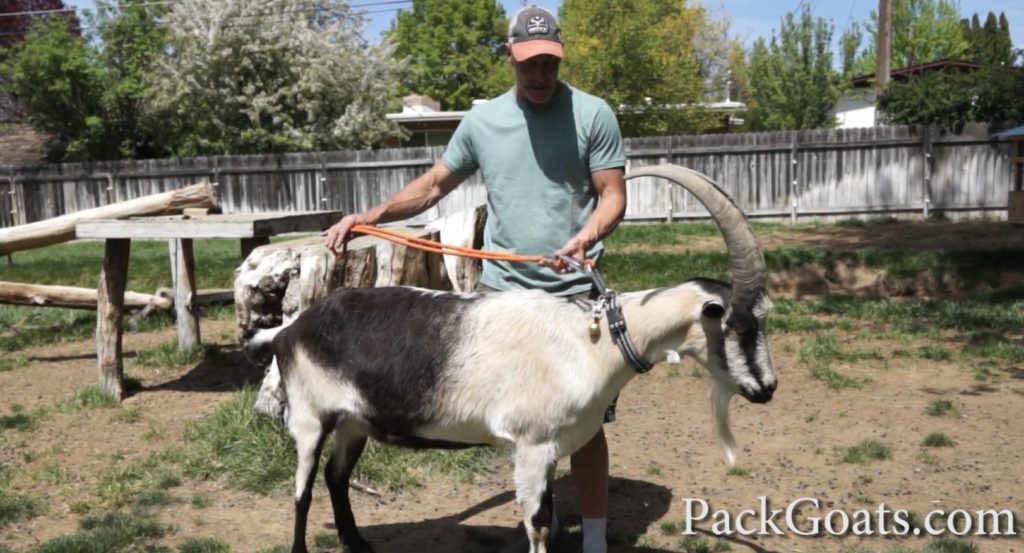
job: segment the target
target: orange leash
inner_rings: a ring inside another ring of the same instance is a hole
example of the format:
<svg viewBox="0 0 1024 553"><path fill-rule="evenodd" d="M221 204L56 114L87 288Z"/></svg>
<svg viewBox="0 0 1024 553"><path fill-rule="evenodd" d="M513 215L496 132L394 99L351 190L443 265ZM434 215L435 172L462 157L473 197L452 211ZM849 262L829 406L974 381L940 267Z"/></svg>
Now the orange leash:
<svg viewBox="0 0 1024 553"><path fill-rule="evenodd" d="M512 261L513 262L536 263L551 262L560 267L565 265L563 260L538 256L531 256L484 250L449 245L421 238L393 230L366 225L356 225L350 230L353 232L382 238L398 244L432 253L451 255L479 259ZM583 262L592 266L593 260L587 260ZM334 252L339 258L342 253Z"/></svg>

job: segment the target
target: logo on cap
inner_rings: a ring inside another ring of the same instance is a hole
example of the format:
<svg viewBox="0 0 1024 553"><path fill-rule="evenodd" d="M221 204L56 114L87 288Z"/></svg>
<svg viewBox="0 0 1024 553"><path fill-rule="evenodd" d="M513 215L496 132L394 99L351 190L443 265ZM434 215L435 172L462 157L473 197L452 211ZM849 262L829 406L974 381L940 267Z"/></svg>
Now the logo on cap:
<svg viewBox="0 0 1024 553"><path fill-rule="evenodd" d="M538 15L530 17L527 26L527 32L529 35L542 34L547 34L549 30L548 24L546 18Z"/></svg>

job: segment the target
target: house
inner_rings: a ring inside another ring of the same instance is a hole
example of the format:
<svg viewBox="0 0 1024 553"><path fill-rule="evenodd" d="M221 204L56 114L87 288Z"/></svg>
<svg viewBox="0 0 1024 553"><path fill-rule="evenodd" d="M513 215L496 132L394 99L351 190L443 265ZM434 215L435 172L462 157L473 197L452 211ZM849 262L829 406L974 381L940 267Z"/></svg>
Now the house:
<svg viewBox="0 0 1024 553"><path fill-rule="evenodd" d="M442 111L439 102L426 95L409 95L402 99L403 110L399 113L386 114L387 120L395 122L410 135L405 140L391 139L386 142L386 147L408 147L445 146L468 111ZM707 102L703 105L720 114L720 125L708 132L713 133L731 132L736 126L742 125L743 119L736 117L747 110L744 103L731 100L727 93L724 101ZM620 105L618 113L647 109L652 109L648 107L634 108ZM685 106L659 106L654 109L678 109ZM474 105L488 101L487 100L473 100Z"/></svg>
<svg viewBox="0 0 1024 553"><path fill-rule="evenodd" d="M852 88L843 95L831 111L836 119L838 128L854 128L875 126L878 120L876 114L876 100L874 88L875 73L854 77L850 83ZM980 69L981 65L970 61L945 59L892 70L890 74L890 80L898 82L905 82L918 75L940 71L954 71L971 72Z"/></svg>
<svg viewBox="0 0 1024 553"><path fill-rule="evenodd" d="M468 112L464 111L442 111L439 102L426 95L409 95L402 99L403 110L399 113L386 114L387 120L395 122L410 135L404 140L392 139L387 142L387 147L408 147L443 146L447 144L459 124Z"/></svg>

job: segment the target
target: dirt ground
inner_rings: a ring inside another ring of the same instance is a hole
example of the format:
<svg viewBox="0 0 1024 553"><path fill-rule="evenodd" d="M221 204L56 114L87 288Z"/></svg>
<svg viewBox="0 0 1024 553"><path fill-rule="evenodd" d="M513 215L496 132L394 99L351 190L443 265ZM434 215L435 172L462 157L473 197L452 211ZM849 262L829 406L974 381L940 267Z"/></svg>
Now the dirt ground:
<svg viewBox="0 0 1024 553"><path fill-rule="evenodd" d="M810 376L796 354L812 333L775 334L772 346L781 384L772 403L752 405L737 397L732 401L733 430L741 446L737 471L728 472L715 443L708 400L709 378L697 376L690 360L677 367L662 365L630 382L620 397L617 422L606 427L611 453L610 551L682 552L679 531L688 506L703 501L734 516L746 509L758 509L762 496L776 510L803 498L817 500L817 510L805 502L797 529L786 528L783 514L776 518L785 536L723 535L732 552L845 552L858 547L882 553L897 545L922 548L931 538L860 537L853 535L804 537L813 518L838 509L855 521L859 511L908 509L921 517L934 510L1008 509L1024 517L1024 436L1018 421L1024 410L1024 367L1003 363L992 367L993 378L980 383L961 360L937 361L899 357L892 352L928 344L859 340L854 329L840 339L855 349L879 349L884 360L839 364L833 367L851 377L871 379L864 388L833 391ZM40 477L39 490L49 499L47 513L0 530L0 541L17 552L76 529L79 517L70 510L76 500L94 492L96 474L116 457L130 460L178 444L186 422L212 412L228 394L261 377L240 361L231 367L198 366L141 375L144 388L124 401L140 410L140 423L113 422L113 408L55 415L29 434L7 434L0 461L40 473L55 463L64 471L57 484ZM364 535L381 552L443 553L496 551L520 534L508 467L468 485L441 477L411 491L375 497L353 491L354 510ZM185 480L171 494L186 500L162 509L160 518L178 529L166 542L175 546L183 537L211 536L231 545L232 551L249 552L289 542L293 508L288 493L269 498L229 489L222 483ZM1007 248L1024 250L1024 230L1003 225L966 223L839 228L813 236L801 231L763 236L764 246L830 244L834 247ZM32 363L0 374L0 412L17 403L27 408L53 404L97 379L92 341L18 351ZM861 464L840 463L836 450L871 438L891 447L891 459ZM556 509L571 524L579 518L564 460L556 486ZM1022 537L966 537L983 553L1024 552ZM311 514L310 535L334 530L325 489L317 489ZM173 329L127 335L124 348L128 354L173 339ZM203 340L229 345L235 340L232 321L203 321ZM927 417L925 406L939 398L949 400L959 409L959 417ZM931 432L945 432L957 446L925 449L921 440ZM186 501L197 491L210 495L214 504L198 511ZM699 536L715 543L714 518L695 524ZM756 514L745 526L758 526Z"/></svg>

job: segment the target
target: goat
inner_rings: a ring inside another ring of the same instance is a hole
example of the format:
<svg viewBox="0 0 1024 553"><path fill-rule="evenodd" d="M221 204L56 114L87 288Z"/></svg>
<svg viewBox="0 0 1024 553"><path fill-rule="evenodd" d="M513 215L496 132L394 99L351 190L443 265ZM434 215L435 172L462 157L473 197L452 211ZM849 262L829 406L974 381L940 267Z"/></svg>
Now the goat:
<svg viewBox="0 0 1024 553"><path fill-rule="evenodd" d="M347 483L369 437L385 443L419 447L457 448L478 445L509 445L513 451L515 486L532 552L545 552L552 514L551 484L557 460L578 450L600 429L605 408L636 373L625 360L607 332L590 333L590 308L538 291L514 291L490 294L458 294L410 288L337 289L309 308L287 326L258 332L247 346L270 343L275 356L259 393L256 409L283 418L297 448L293 553L306 553L305 532L315 473L326 436L334 431L334 448L325 469L339 540L353 553L374 551L358 532L349 500ZM636 350L652 362L663 361L668 351L693 357L713 375L712 401L719 441L729 465L735 460L735 444L728 426L728 401L736 393L757 404L769 401L776 387L776 376L763 329L771 304L765 290L765 267L762 252L741 211L724 192L703 175L675 165L642 168L626 177L661 176L685 187L707 207L726 241L734 284L698 278L674 287L622 294L618 297Z"/></svg>

